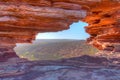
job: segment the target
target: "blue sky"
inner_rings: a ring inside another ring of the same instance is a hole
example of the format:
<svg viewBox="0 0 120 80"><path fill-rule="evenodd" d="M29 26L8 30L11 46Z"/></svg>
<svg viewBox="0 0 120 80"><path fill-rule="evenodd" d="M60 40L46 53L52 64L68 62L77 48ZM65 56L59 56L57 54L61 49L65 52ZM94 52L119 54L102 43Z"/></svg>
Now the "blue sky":
<svg viewBox="0 0 120 80"><path fill-rule="evenodd" d="M88 25L87 24L82 22L78 22L76 23L72 23L74 24L70 25L70 29L57 32L41 33L39 33L36 37L36 39L80 39L80 40L88 38L89 36L85 31L84 27Z"/></svg>

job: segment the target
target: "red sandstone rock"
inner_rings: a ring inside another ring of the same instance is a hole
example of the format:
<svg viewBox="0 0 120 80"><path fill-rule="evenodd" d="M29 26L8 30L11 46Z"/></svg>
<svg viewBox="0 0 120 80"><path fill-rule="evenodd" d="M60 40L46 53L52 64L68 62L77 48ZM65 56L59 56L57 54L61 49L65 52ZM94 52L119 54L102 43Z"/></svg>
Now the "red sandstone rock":
<svg viewBox="0 0 120 80"><path fill-rule="evenodd" d="M110 46L115 46L116 44L119 45L120 41L120 26L119 28L120 22L120 3L118 2L112 2L108 0L109 1L105 0L107 1L104 1L100 3L99 3L95 6L91 8L91 12L90 15L88 15L85 19L86 22L89 23L89 26L86 27L86 32L88 32L91 36L92 37L88 39L89 43L92 44L99 49L104 49Z"/></svg>
<svg viewBox="0 0 120 80"><path fill-rule="evenodd" d="M0 80L34 80L47 80L51 79L58 80L94 80L98 79L109 80L120 80L120 76L119 78L120 72L120 62L119 58L116 58L107 60L106 58L92 57L85 56L76 58L66 59L55 61L37 61L33 62L19 59L18 57L13 50L13 47L14 49L16 43L30 43L35 39L35 35L39 32L54 32L62 30L69 29L70 24L77 21L81 20L88 23L90 25L86 27L86 32L90 34L91 37L88 40L88 42L98 48L98 49L114 51L118 51L119 53L120 33L120 0L0 0L0 76ZM1 62L1 61L5 61L6 59L6 62Z"/></svg>
<svg viewBox="0 0 120 80"><path fill-rule="evenodd" d="M99 49L104 49L108 46L113 46L119 43L120 43L120 26L119 28L120 22L120 1L118 0L19 0L1 0L0 3L0 29L0 42L2 45L0 46L7 45L14 45L17 43L22 43L26 42L30 43L35 39L35 35L39 32L54 32L62 30L69 29L69 26L74 22L81 20L86 22L90 25L86 27L86 32L88 32L91 36L88 40L89 43L93 45Z"/></svg>

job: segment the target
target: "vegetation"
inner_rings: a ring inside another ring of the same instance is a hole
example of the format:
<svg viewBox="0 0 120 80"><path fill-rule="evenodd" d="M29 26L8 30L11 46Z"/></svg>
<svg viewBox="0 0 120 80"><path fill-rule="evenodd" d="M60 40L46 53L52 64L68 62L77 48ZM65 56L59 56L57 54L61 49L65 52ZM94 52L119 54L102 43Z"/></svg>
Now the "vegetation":
<svg viewBox="0 0 120 80"><path fill-rule="evenodd" d="M34 42L32 43L34 44L28 44L18 45L15 49L15 50L20 57L27 58L31 60L54 60L62 58L79 57L77 56L86 55L94 55L97 51L97 49L96 49L91 46L87 44L86 43L84 40L57 40L51 39L53 40L37 40Z"/></svg>

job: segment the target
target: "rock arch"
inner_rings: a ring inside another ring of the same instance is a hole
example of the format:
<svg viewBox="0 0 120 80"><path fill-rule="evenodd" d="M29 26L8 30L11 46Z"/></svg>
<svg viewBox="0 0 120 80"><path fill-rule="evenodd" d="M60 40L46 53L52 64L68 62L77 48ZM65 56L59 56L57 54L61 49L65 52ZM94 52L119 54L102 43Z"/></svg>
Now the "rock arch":
<svg viewBox="0 0 120 80"><path fill-rule="evenodd" d="M22 1L16 0L1 0L0 3L0 49L6 48L9 50L5 50L4 53L12 51L15 54L11 54L14 56L16 55L12 49L13 49L16 43L30 43L35 39L35 35L39 32L54 32L67 29L69 28L69 25L80 20L85 22L89 23L89 26L86 27L86 32L90 34L91 36L88 40L89 44L90 43L99 49L104 49L104 44L108 43L113 45L117 43L118 45L120 42L120 1L118 0L20 0ZM105 45L106 48L109 45ZM2 54L4 52L1 52L1 56Z"/></svg>

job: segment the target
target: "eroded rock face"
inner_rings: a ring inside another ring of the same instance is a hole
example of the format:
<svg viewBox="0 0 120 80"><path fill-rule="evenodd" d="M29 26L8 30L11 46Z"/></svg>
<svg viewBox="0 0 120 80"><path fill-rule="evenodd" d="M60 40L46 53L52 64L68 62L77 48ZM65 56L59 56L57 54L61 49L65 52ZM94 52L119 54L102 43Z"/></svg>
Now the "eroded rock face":
<svg viewBox="0 0 120 80"><path fill-rule="evenodd" d="M59 60L57 61L33 61L33 62L23 59L18 58L16 54L13 49L14 48L16 43L30 43L35 39L35 35L39 32L54 32L62 30L69 29L69 26L74 22L76 22L80 20L88 23L89 25L90 26L86 27L86 32L88 32L91 36L88 40L88 42L98 48L98 49L114 51L119 51L120 35L120 1L118 0L0 0L0 76L0 80L120 80L120 59L118 58L113 58L109 59L96 57L91 57L85 56L76 58Z"/></svg>
<svg viewBox="0 0 120 80"><path fill-rule="evenodd" d="M67 59L65 59L54 61L30 61L14 58L12 58L5 62L1 63L0 64L0 80L120 80L120 63L117 61L120 61L120 59L115 59L117 58L111 59L109 59L109 60L105 58L95 57L85 56L80 57Z"/></svg>
<svg viewBox="0 0 120 80"><path fill-rule="evenodd" d="M80 20L88 23L89 25L90 26L86 27L86 32L88 32L91 36L88 40L89 43L93 45L99 49L104 49L108 47L109 46L113 46L119 43L120 41L120 30L119 26L120 22L120 1L118 0L20 0L22 1L16 0L1 0L0 3L0 29L0 44L2 44L1 47L4 45L14 45L17 43L30 43L35 39L35 35L39 32L54 32L62 30L69 29L69 26L74 22L76 22Z"/></svg>
<svg viewBox="0 0 120 80"><path fill-rule="evenodd" d="M85 19L85 21L89 23L89 26L86 27L86 32L88 32L91 36L88 40L89 43L92 44L99 49L102 49L114 51L118 51L117 47L115 46L118 46L120 43L120 4L119 0L117 1L119 2L113 2L109 0L107 1L108 0L104 1L95 5L93 5L95 6L91 8L90 13Z"/></svg>

